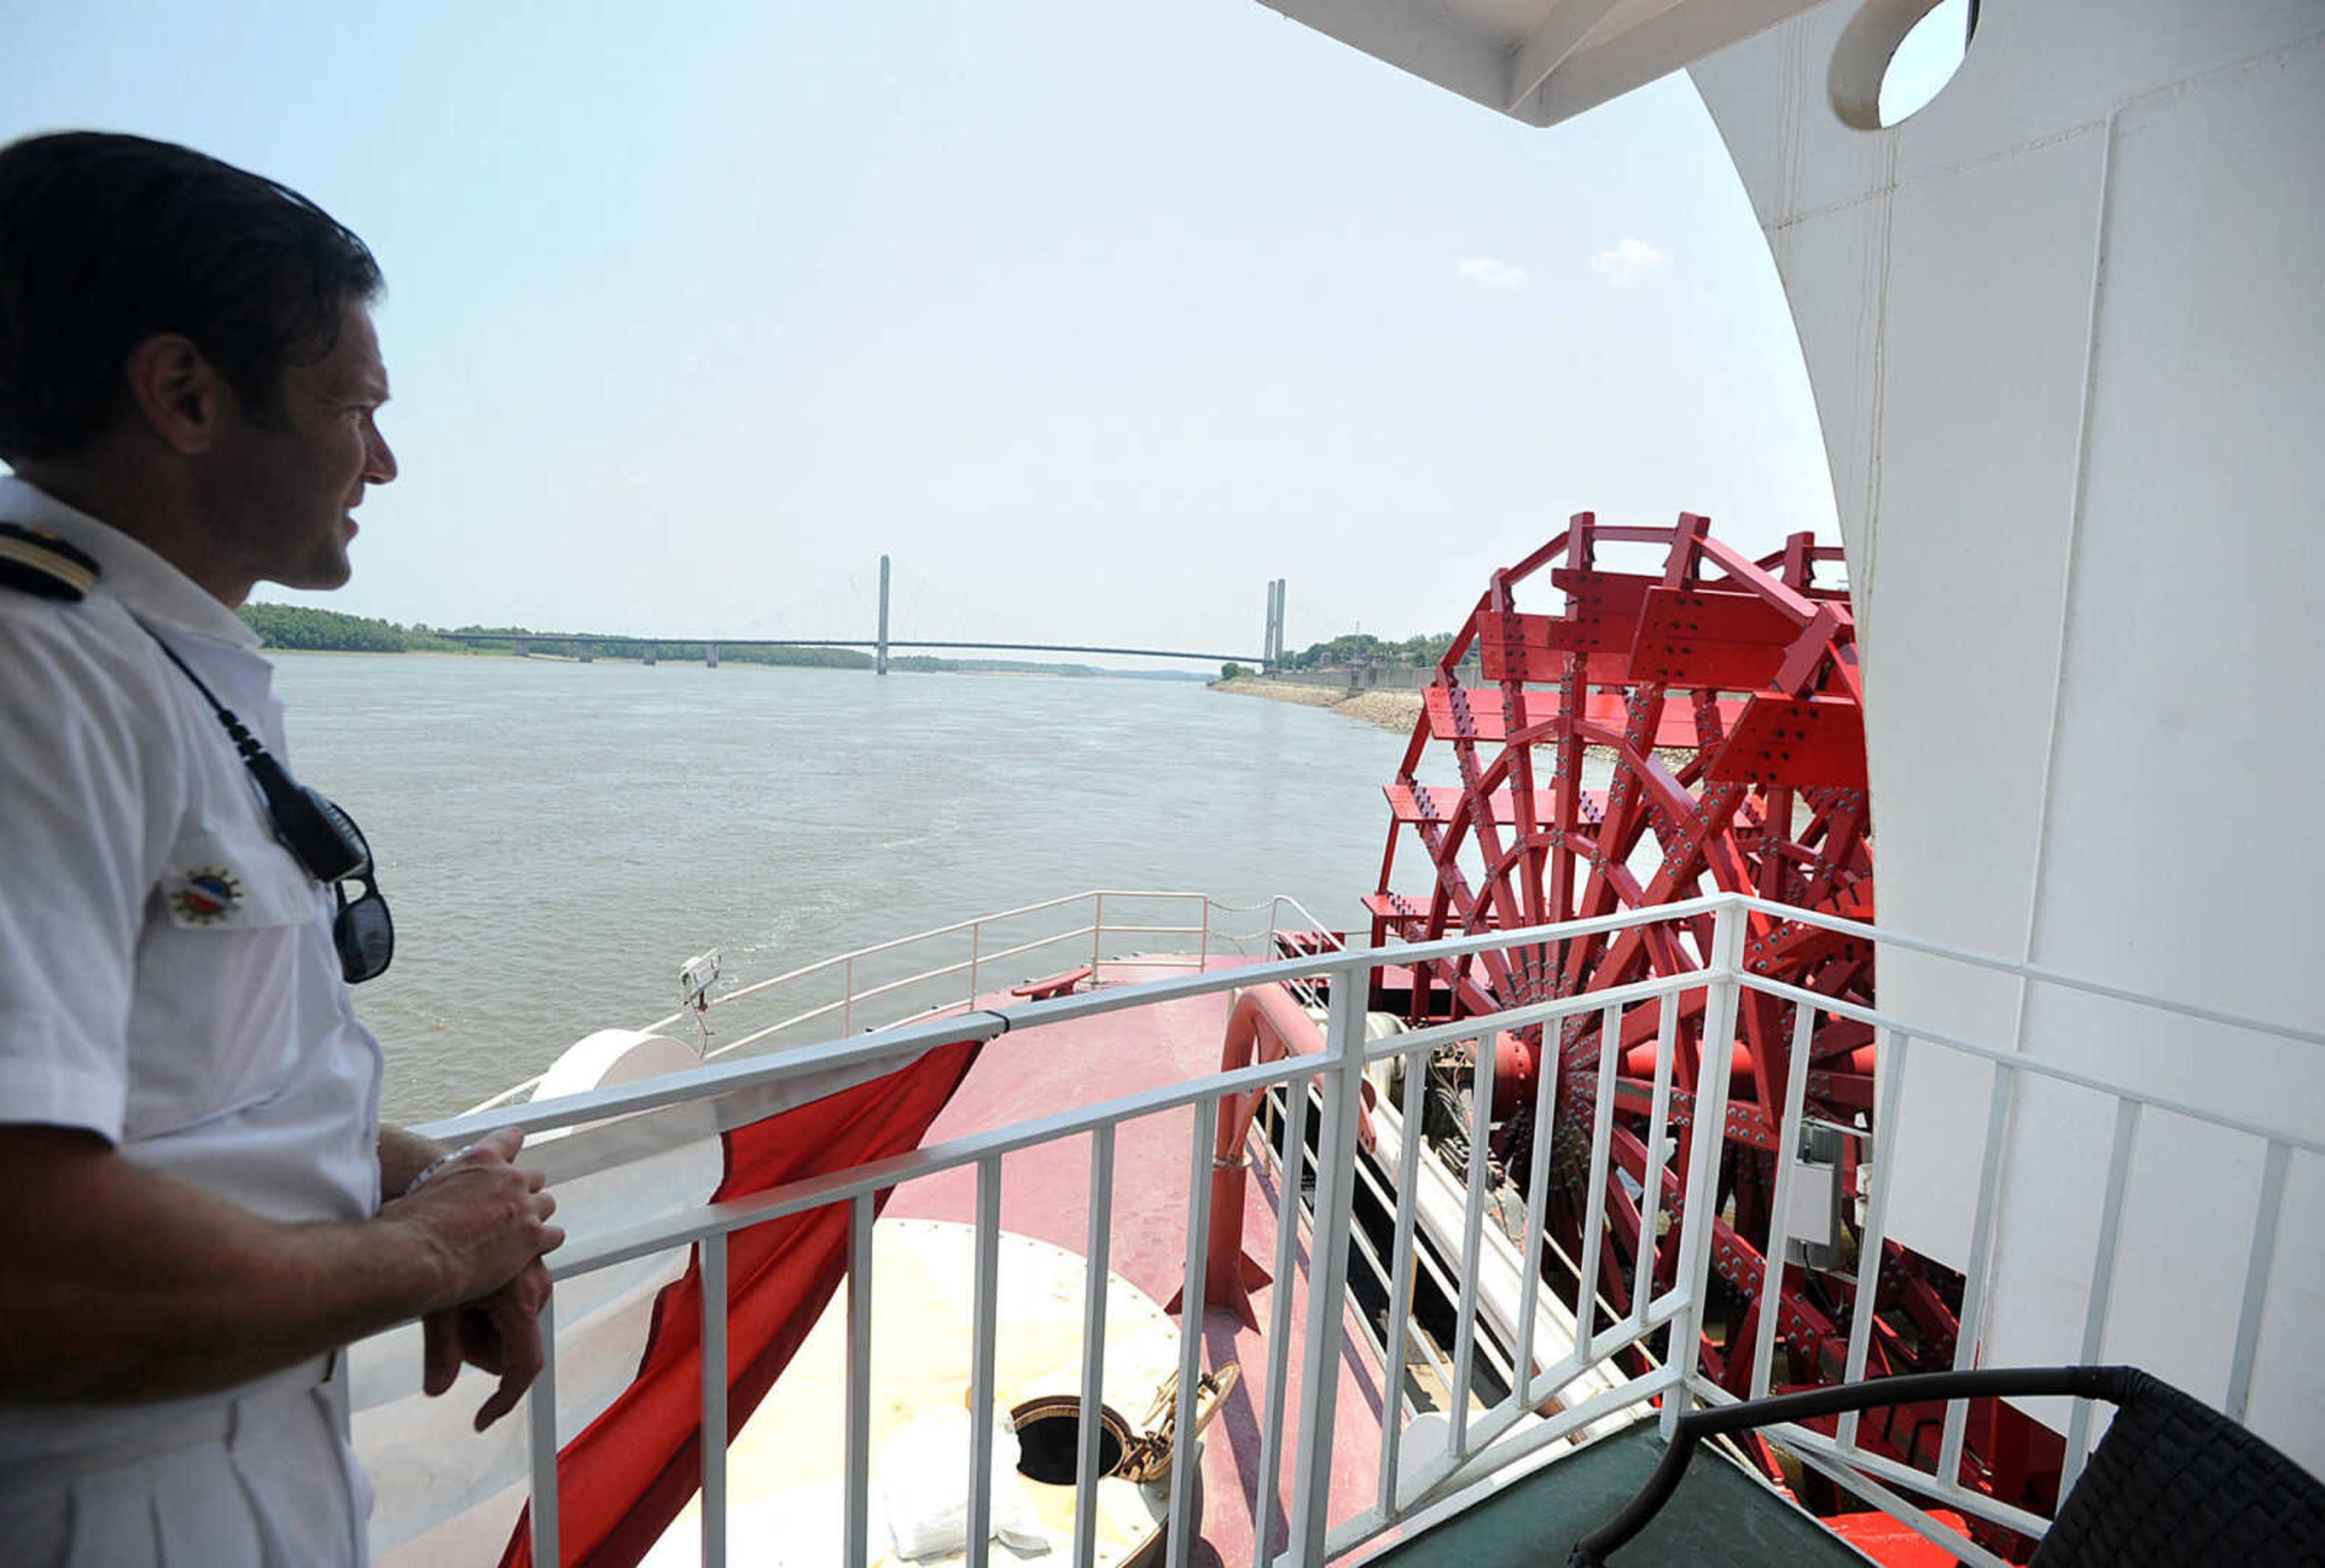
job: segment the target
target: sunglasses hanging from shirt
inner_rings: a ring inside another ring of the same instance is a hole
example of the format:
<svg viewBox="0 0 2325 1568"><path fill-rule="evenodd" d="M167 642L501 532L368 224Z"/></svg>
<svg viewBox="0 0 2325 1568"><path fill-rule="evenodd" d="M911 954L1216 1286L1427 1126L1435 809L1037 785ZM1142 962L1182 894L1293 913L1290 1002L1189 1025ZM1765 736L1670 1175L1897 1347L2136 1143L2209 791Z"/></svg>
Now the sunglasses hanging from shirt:
<svg viewBox="0 0 2325 1568"><path fill-rule="evenodd" d="M257 785L277 839L311 877L331 887L337 906L331 932L346 982L355 985L375 978L388 969L394 953L394 927L388 906L377 886L368 841L345 811L315 790L297 784L158 633L141 619L139 624L210 706L231 738ZM346 888L349 882L361 883L360 892L351 899Z"/></svg>

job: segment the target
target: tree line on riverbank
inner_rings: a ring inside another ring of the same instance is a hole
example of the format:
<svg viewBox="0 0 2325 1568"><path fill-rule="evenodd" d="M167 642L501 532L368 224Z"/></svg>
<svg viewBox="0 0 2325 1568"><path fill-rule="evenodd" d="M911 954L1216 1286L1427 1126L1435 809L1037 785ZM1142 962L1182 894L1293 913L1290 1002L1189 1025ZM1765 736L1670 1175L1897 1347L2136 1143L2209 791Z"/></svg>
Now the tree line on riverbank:
<svg viewBox="0 0 2325 1568"><path fill-rule="evenodd" d="M585 645L522 627L473 625L444 628L403 624L303 606L262 602L245 605L238 614L269 649L375 653L427 652L498 655L514 654L514 645L470 645L445 634L524 637L533 654L577 658L586 650L595 658L637 661L644 658L648 644L617 641ZM872 667L872 656L848 648L720 647L721 662L861 669ZM655 657L671 662L702 662L709 654L704 643L656 644Z"/></svg>
<svg viewBox="0 0 2325 1568"><path fill-rule="evenodd" d="M1372 663L1427 667L1435 664L1451 645L1454 633L1419 635L1397 643L1354 632L1311 645L1296 653L1287 653L1279 663L1279 669L1294 672L1322 667L1335 668ZM1232 680L1248 672L1240 663L1231 663L1222 666L1222 678Z"/></svg>
<svg viewBox="0 0 2325 1568"><path fill-rule="evenodd" d="M455 640L463 635L525 639L531 654L556 657L588 656L609 661L643 661L649 645L616 639L586 645L523 627L473 625L445 628L398 623L304 606L263 602L245 605L239 613L268 649L393 654L412 652L508 656L517 652L512 643L477 645ZM907 672L1113 676L1167 680L1197 680L1202 677L1184 671L1125 671L1083 664L982 659L952 660L922 655L892 656L891 669ZM763 647L720 645L721 663L860 670L873 668L874 655L853 648ZM653 644L654 657L669 663L702 663L708 658L707 643Z"/></svg>
<svg viewBox="0 0 2325 1568"><path fill-rule="evenodd" d="M1353 633L1312 645L1300 652L1285 654L1281 666L1293 671L1324 666L1335 667L1372 663L1422 667L1434 664L1452 645L1454 633L1418 635L1400 642L1386 641L1363 633Z"/></svg>

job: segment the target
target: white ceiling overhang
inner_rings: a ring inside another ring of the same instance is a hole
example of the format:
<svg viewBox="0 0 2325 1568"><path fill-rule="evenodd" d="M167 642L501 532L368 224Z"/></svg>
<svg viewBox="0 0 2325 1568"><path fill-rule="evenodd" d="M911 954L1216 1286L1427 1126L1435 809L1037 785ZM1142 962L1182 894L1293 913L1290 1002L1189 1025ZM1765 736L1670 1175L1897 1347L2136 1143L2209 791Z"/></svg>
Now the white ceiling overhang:
<svg viewBox="0 0 2325 1568"><path fill-rule="evenodd" d="M1530 124L1545 126L1564 120L1764 30L1821 0L1261 0L1286 16L1473 101Z"/></svg>

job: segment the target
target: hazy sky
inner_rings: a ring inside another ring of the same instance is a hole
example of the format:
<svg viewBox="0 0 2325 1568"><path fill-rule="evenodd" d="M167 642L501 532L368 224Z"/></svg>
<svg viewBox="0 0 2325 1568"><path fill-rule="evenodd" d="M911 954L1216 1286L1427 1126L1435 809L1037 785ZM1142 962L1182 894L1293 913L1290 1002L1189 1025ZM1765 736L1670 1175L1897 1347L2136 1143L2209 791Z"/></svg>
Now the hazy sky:
<svg viewBox="0 0 2325 1568"><path fill-rule="evenodd" d="M367 238L390 280L379 321L396 398L382 418L403 477L366 501L353 584L323 603L399 620L736 636L869 636L878 552L895 557L894 634L1256 649L1268 578L1285 576L1292 647L1355 627L1396 637L1457 625L1495 567L1525 554L1576 509L1648 523L1701 509L1730 540L1765 549L1802 525L1832 536L1831 504L1812 405L1774 271L1718 135L1682 75L1545 133L1496 116L1243 0L854 5L163 5L0 0L0 136L79 125L175 138L298 186Z"/></svg>

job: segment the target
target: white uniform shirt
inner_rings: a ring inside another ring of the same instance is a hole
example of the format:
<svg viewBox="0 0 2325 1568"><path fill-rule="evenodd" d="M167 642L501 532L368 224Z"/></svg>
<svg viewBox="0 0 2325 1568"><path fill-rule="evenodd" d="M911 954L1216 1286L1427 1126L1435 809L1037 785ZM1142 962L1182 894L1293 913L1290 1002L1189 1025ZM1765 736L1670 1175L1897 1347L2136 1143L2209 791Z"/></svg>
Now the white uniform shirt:
<svg viewBox="0 0 2325 1568"><path fill-rule="evenodd" d="M247 771L217 716L139 623L150 625L287 768L282 715L257 637L222 605L151 551L15 478L0 478L0 519L48 530L98 560L102 580L83 601L68 604L0 588L0 1122L87 1128L131 1160L278 1221L362 1220L377 1210L379 1046L355 1017L329 931L334 904L275 839ZM228 1393L139 1407L0 1406L0 1471L135 1443L179 1412L217 1406Z"/></svg>

